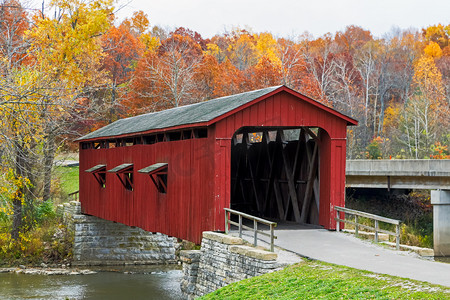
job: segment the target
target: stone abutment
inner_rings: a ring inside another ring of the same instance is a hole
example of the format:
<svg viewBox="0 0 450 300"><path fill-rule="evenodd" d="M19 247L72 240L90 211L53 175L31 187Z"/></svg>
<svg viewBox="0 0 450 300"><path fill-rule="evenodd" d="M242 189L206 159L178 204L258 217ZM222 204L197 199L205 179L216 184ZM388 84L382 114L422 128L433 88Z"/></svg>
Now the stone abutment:
<svg viewBox="0 0 450 300"><path fill-rule="evenodd" d="M177 263L176 250L179 245L176 238L159 233L148 232L140 228L128 226L96 217L82 214L81 211L80 202L72 201L59 207L59 213L63 214L65 223L74 233L73 258L72 265L122 265L145 264L168 264Z"/></svg>
<svg viewBox="0 0 450 300"><path fill-rule="evenodd" d="M240 238L227 235L215 232L203 232L203 237L201 246L201 250L182 250L180 253L180 258L183 263L183 278L181 284L181 289L186 299L193 299L212 292L231 283L252 277L275 271L281 266L277 261L277 254L267 251L244 245L244 241Z"/></svg>

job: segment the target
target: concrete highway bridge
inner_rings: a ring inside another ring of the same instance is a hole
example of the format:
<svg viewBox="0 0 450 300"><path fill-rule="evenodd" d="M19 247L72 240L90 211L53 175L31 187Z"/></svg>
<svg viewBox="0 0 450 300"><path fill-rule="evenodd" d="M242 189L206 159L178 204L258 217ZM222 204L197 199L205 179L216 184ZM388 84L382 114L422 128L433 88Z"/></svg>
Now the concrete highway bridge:
<svg viewBox="0 0 450 300"><path fill-rule="evenodd" d="M346 187L357 188L375 188L398 189L429 189L433 190L437 189L446 190L450 190L450 160L347 160L346 167Z"/></svg>
<svg viewBox="0 0 450 300"><path fill-rule="evenodd" d="M431 189L431 203L433 206L434 250L436 256L450 256L450 160L347 160L346 167L346 187L355 188L374 188L399 189Z"/></svg>

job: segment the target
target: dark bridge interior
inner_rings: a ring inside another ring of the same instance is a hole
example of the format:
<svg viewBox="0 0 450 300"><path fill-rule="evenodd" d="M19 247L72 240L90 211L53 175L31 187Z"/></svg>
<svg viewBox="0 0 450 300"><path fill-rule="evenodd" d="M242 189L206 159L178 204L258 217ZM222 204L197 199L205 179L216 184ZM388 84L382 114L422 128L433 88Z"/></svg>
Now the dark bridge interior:
<svg viewBox="0 0 450 300"><path fill-rule="evenodd" d="M300 127L296 128L264 127L242 127L233 136L231 152L231 208L242 212L272 220L315 224L319 224L319 141L317 128Z"/></svg>

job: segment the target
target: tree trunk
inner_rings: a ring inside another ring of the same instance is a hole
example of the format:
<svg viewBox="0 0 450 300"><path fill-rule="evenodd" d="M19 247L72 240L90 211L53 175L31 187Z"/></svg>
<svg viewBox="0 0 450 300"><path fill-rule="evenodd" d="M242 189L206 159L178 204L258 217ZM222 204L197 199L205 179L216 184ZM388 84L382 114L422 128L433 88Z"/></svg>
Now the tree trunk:
<svg viewBox="0 0 450 300"><path fill-rule="evenodd" d="M19 234L20 230L22 227L22 200L21 202L22 189L19 189L16 194L13 201L13 222L11 232L11 237L13 240L17 240L19 238Z"/></svg>
<svg viewBox="0 0 450 300"><path fill-rule="evenodd" d="M22 227L22 204L23 192L24 188L20 187L16 192L13 199L13 222L11 230L11 238L15 240L19 239L19 233ZM23 177L22 175L24 171L25 165L25 158L24 147L20 143L16 141L14 145L16 149L15 150L15 175L16 179Z"/></svg>
<svg viewBox="0 0 450 300"><path fill-rule="evenodd" d="M51 186L52 174L52 170L55 154L55 137L52 131L48 133L47 137L44 142L44 152L43 150L44 158L44 180L43 197L43 201L48 201L51 196Z"/></svg>

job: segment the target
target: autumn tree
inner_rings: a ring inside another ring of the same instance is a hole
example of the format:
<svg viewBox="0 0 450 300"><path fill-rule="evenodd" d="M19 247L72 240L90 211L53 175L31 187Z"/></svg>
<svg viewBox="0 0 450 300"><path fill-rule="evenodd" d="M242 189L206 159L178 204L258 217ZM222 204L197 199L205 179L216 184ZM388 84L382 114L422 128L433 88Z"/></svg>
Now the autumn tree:
<svg viewBox="0 0 450 300"><path fill-rule="evenodd" d="M275 63L267 56L263 56L256 65L253 69L252 79L253 85L253 89L263 88L278 85L280 84L281 72L281 66Z"/></svg>
<svg viewBox="0 0 450 300"><path fill-rule="evenodd" d="M195 83L194 79L196 71L202 59L202 51L201 46L188 36L183 36L176 34L172 34L168 39L164 40L155 52L147 52L138 62L134 79L134 94L141 99L139 106L133 107L133 113L145 111L152 111L170 107L175 107L195 101L192 96L195 89Z"/></svg>
<svg viewBox="0 0 450 300"><path fill-rule="evenodd" d="M223 63L227 58L228 60L229 46L230 40L229 40L227 35L222 36L218 35L217 35L212 38L210 42L206 45L207 49L205 53L212 56L216 59L218 63Z"/></svg>
<svg viewBox="0 0 450 300"><path fill-rule="evenodd" d="M247 69L251 66L253 66L257 63L258 59L256 51L256 42L254 37L251 33L246 30L242 29L234 29L230 36L230 42L228 48L229 55L228 56L231 61L239 70L243 71Z"/></svg>
<svg viewBox="0 0 450 300"><path fill-rule="evenodd" d="M143 44L148 41L146 38L141 39L148 29L149 23L145 16L140 12L136 12L131 20L126 19L118 26L112 26L105 34L101 36L101 41L104 54L102 58L101 69L109 79L103 88L94 90L88 97L95 105L98 108L93 112L99 115L92 115L93 119L97 120L96 127L108 124L118 119L120 115L122 102L128 90L128 85L134 72L135 66L144 51L145 47L150 45Z"/></svg>
<svg viewBox="0 0 450 300"><path fill-rule="evenodd" d="M14 190L9 193L13 216L11 235L13 239L17 239L23 223L23 205L32 195L32 187L37 177L35 173L35 163L38 159L36 155L39 149L39 138L42 133L42 128L38 113L40 96L36 84L39 79L39 74L31 69L27 63L29 43L24 39L24 33L28 28L29 20L28 15L18 1L5 1L0 8L0 69L1 73L0 80L0 151L2 172L10 174L9 180L15 183Z"/></svg>
<svg viewBox="0 0 450 300"><path fill-rule="evenodd" d="M44 152L44 184L43 199L47 201L50 197L51 181L51 172L59 138L64 134L71 123L68 119L70 112L77 104L77 100L88 88L92 86L105 84L104 73L99 70L103 53L100 36L107 31L111 23L110 15L112 11L112 0L98 0L87 3L83 1L56 0L50 3L55 10L55 16L51 18L41 13L34 16L34 26L27 34L27 38L30 42L30 52L33 57L34 68L46 76L46 92L44 96L46 100L41 108L41 119L45 121L43 146Z"/></svg>
<svg viewBox="0 0 450 300"><path fill-rule="evenodd" d="M403 116L402 124L406 137L405 143L409 149L410 156L417 159L427 157L431 151L431 146L436 143L443 133L447 133L450 125L448 117L450 113L448 103L446 103L444 88L442 84L442 76L435 65L433 57L425 54L417 62L414 68L415 71L414 76L412 93L405 105Z"/></svg>
<svg viewBox="0 0 450 300"><path fill-rule="evenodd" d="M390 101L395 102L406 103L414 73L414 63L420 54L422 46L418 33L405 31L392 38L386 46L386 50L382 54L380 58L380 75L378 79L377 96L373 107L374 115L373 120L374 136L381 135L383 131L384 117L385 110Z"/></svg>
<svg viewBox="0 0 450 300"><path fill-rule="evenodd" d="M278 40L276 45L279 56L281 71L281 83L291 88L299 90L301 89L301 83L308 74L306 71L306 67L305 62L302 57L301 45L298 44L293 41L286 39L282 38Z"/></svg>
<svg viewBox="0 0 450 300"><path fill-rule="evenodd" d="M331 34L327 34L315 40L310 40L306 39L302 41L303 45L302 50L302 56L306 63L306 67L318 88L320 94L316 96L318 100L327 104L329 100L328 98L332 93L332 77L334 70L334 48L335 46Z"/></svg>
<svg viewBox="0 0 450 300"><path fill-rule="evenodd" d="M369 127L369 118L371 115L371 103L374 103L377 93L378 79L380 75L380 59L384 50L384 46L382 42L378 40L379 41L369 41L363 45L363 46L356 50L354 58L355 62L355 66L362 80L362 91L364 99L364 111L363 120L364 126Z"/></svg>
<svg viewBox="0 0 450 300"><path fill-rule="evenodd" d="M248 68L249 78L253 83L253 88L262 88L277 85L279 85L281 81L281 62L278 51L277 42L270 33L261 33L258 35L254 35L256 42L255 48L256 52L256 57L258 61L255 66Z"/></svg>
<svg viewBox="0 0 450 300"><path fill-rule="evenodd" d="M441 24L436 24L438 25L433 25L423 29L422 33L424 37L427 42L432 42L437 43L440 47L442 49L448 46L449 46L450 34L450 24L445 26Z"/></svg>
<svg viewBox="0 0 450 300"><path fill-rule="evenodd" d="M341 32L337 32L334 39L337 48L337 52L349 53L352 57L357 50L368 42L374 40L369 30L364 30L364 29L355 25L351 25L346 27L345 31Z"/></svg>

